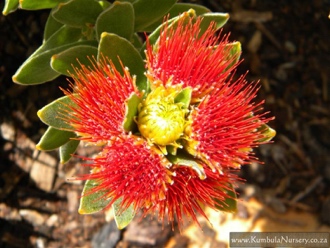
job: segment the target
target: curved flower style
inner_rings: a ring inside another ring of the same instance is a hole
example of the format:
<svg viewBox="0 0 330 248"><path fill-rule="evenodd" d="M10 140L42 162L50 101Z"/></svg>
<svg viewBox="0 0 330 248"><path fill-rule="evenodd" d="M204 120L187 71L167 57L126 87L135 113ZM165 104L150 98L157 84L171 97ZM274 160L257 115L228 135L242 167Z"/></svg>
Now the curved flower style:
<svg viewBox="0 0 330 248"><path fill-rule="evenodd" d="M100 200L108 200L108 208L119 200L122 213L132 205L135 212L140 208L145 213L158 212L161 220L167 219L172 223L177 220L181 223L185 215L197 222L197 213L207 217L203 211L205 205L217 210L226 207L225 199L230 198L227 191L233 191L232 185L239 179L230 171L257 159L252 155L252 148L269 141L275 134L266 124L271 118L266 118L264 113L259 114L263 102L257 103L253 102L258 90L258 84L246 82L243 76L233 81L233 72L238 63L237 55L232 55L228 37L221 38L216 35L216 28L212 24L203 34L200 30L201 20L191 18L188 22L180 21L175 28L165 24L155 45L148 42L146 54L146 73L150 91L139 92L132 77L127 69L123 67L124 74L120 74L111 62L105 61L89 69L83 67L74 77L73 93L65 92L75 104L71 108L68 121L82 140L99 145L104 145L102 152L93 159L89 159L92 170L91 174L82 176L82 180L94 180L98 184L88 193L103 192Z"/></svg>

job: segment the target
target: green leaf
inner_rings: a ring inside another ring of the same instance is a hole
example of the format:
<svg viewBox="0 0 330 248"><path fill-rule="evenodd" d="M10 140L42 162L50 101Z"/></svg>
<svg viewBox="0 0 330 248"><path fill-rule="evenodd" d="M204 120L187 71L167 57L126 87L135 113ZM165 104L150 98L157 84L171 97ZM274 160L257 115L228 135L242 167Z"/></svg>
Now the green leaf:
<svg viewBox="0 0 330 248"><path fill-rule="evenodd" d="M101 6L103 10L104 10L111 6L111 3L105 0L106 1L102 1L98 0L99 5Z"/></svg>
<svg viewBox="0 0 330 248"><path fill-rule="evenodd" d="M133 4L135 15L135 31L144 31L144 28L150 25L154 22L163 17L172 7L177 1L178 0L136 0Z"/></svg>
<svg viewBox="0 0 330 248"><path fill-rule="evenodd" d="M53 150L65 144L66 143L72 138L76 136L75 133L61 130L53 128L54 127L48 127L48 128L41 138L39 142L36 146L37 149L42 150Z"/></svg>
<svg viewBox="0 0 330 248"><path fill-rule="evenodd" d="M36 56L31 57L23 63L20 67L16 72L12 78L13 82L20 84L27 85L40 84L54 79L60 75L59 73L54 71L50 66L50 59L53 54L62 51L58 47L57 49L53 49ZM70 46L64 46L63 50Z"/></svg>
<svg viewBox="0 0 330 248"><path fill-rule="evenodd" d="M206 13L201 15L202 19L201 23L200 24L200 30L199 37L209 28L211 23L213 23L215 28L218 30L219 29L225 25L229 18L229 14L225 13Z"/></svg>
<svg viewBox="0 0 330 248"><path fill-rule="evenodd" d="M201 180L202 180L206 179L206 175L202 165L199 161L192 156L188 154L180 152L181 153L178 152L175 156L171 154L166 155L167 159L173 164L177 165L178 166L182 166L190 168L194 170L197 174Z"/></svg>
<svg viewBox="0 0 330 248"><path fill-rule="evenodd" d="M38 55L44 52L61 46L68 45L77 41L82 38L82 36L81 29L70 27L66 25L65 25L61 27L46 40L30 57Z"/></svg>
<svg viewBox="0 0 330 248"><path fill-rule="evenodd" d="M95 41L80 41L82 42L77 42L51 49L35 56L31 56L29 59L24 62L16 72L12 79L16 83L26 85L31 85L44 83L53 80L61 74L52 69L50 64L52 56L61 52L71 47L87 44L87 45L91 45L95 44Z"/></svg>
<svg viewBox="0 0 330 248"><path fill-rule="evenodd" d="M119 72L123 73L123 69L120 62L121 61L123 65L129 69L131 75L136 75L136 84L139 90L147 90L146 76L144 75L145 69L143 60L141 56L134 46L127 40L117 35L104 32L101 35L101 39L99 44L98 55L98 60L102 60L103 57L106 57L112 61Z"/></svg>
<svg viewBox="0 0 330 248"><path fill-rule="evenodd" d="M13 12L17 9L19 4L19 0L5 0L5 3L4 8L2 12L3 15L7 15L12 12Z"/></svg>
<svg viewBox="0 0 330 248"><path fill-rule="evenodd" d="M219 29L225 25L229 18L229 14L225 13L204 13L206 14L202 14L201 16L203 19L200 26L201 32L202 34L208 28L211 22L215 22L216 29Z"/></svg>
<svg viewBox="0 0 330 248"><path fill-rule="evenodd" d="M49 9L54 7L58 5L60 3L68 1L66 0L20 0L20 7L21 9L30 10Z"/></svg>
<svg viewBox="0 0 330 248"><path fill-rule="evenodd" d="M240 58L241 52L241 43L239 42L233 42L226 45L226 49L229 49L229 57L225 59L232 61L226 70L227 70L238 62Z"/></svg>
<svg viewBox="0 0 330 248"><path fill-rule="evenodd" d="M126 111L125 118L123 124L124 130L128 132L130 131L132 132L136 130L137 130L137 125L134 119L137 115L138 111L138 105L140 104L141 100L136 94L132 94L128 100L127 99L126 107Z"/></svg>
<svg viewBox="0 0 330 248"><path fill-rule="evenodd" d="M119 2L128 2L132 3L137 0L116 0Z"/></svg>
<svg viewBox="0 0 330 248"><path fill-rule="evenodd" d="M259 133L260 131L264 136L265 137L259 140L258 141L258 142L263 143L268 142L274 138L276 134L276 131L270 127L266 124L262 124L258 129Z"/></svg>
<svg viewBox="0 0 330 248"><path fill-rule="evenodd" d="M150 45L154 45L157 41L160 35L161 30L163 29L165 25L168 25L168 28L175 27L178 23L178 22L186 19L190 17L195 17L196 15L195 11L191 9L189 11L185 12L179 16L169 19L169 20L161 25L151 33L148 37L148 38ZM145 42L140 50L142 56L145 57L146 42Z"/></svg>
<svg viewBox="0 0 330 248"><path fill-rule="evenodd" d="M60 29L65 24L63 24L59 22L55 19L54 18L51 11L46 22L45 28L44 30L44 34L43 38L44 42L46 41Z"/></svg>
<svg viewBox="0 0 330 248"><path fill-rule="evenodd" d="M89 26L94 24L98 16L103 10L101 6L97 1L91 0L71 0L66 3L60 4L54 9L53 13L53 17L58 21L69 26L83 28L81 27Z"/></svg>
<svg viewBox="0 0 330 248"><path fill-rule="evenodd" d="M192 9L195 11L197 17L198 16L212 11L209 10L209 9L201 5L188 3L176 3L169 11L168 13L170 18L173 18L179 15ZM143 29L145 30L143 31L150 32L154 31L157 27L163 23L164 19L164 17L159 18L159 19L149 26Z"/></svg>
<svg viewBox="0 0 330 248"><path fill-rule="evenodd" d="M180 102L184 104L183 106L185 109L189 109L188 108L190 104L192 92L192 88L191 87L187 87L181 91L175 98L175 100L174 98L175 103L179 103Z"/></svg>
<svg viewBox="0 0 330 248"><path fill-rule="evenodd" d="M85 183L84 190L83 188L82 196L80 201L80 205L78 211L81 214L92 214L100 211L104 209L109 203L111 199L109 198L104 198L105 192L100 190L101 191L93 192L93 188L99 185L98 184L95 180L87 180Z"/></svg>
<svg viewBox="0 0 330 248"><path fill-rule="evenodd" d="M116 1L111 7L101 13L98 17L96 21L96 30L97 40L103 32L113 33L126 39L130 40L133 34L134 30L134 10L132 4L127 2L123 2L123 3Z"/></svg>
<svg viewBox="0 0 330 248"><path fill-rule="evenodd" d="M223 201L219 199L215 199L216 203L217 201L216 207L218 210L228 212L236 212L237 210L237 197L236 192L232 185L230 184L228 188L224 189L222 189L228 197Z"/></svg>
<svg viewBox="0 0 330 248"><path fill-rule="evenodd" d="M70 76L75 73L74 67L75 68L80 68L81 64L87 66L85 67L92 66L92 63L93 64L90 59L98 57L97 56L98 51L96 47L92 46L84 45L79 45L67 49L62 52L58 54L53 55L51 59L51 65L52 69L64 75L69 76Z"/></svg>
<svg viewBox="0 0 330 248"><path fill-rule="evenodd" d="M123 210L121 206L122 204L122 199L120 198L114 202L112 206L113 208L114 215L115 221L117 225L118 229L122 229L126 227L133 219L135 215L135 212L132 204L127 209Z"/></svg>
<svg viewBox="0 0 330 248"><path fill-rule="evenodd" d="M74 104L70 98L71 97L65 96L56 100L45 106L37 112L38 117L42 120L41 121L50 126L57 129L62 129L68 131L74 131L74 130L71 126L65 119L66 117L69 118L66 113L71 111L70 106L74 106Z"/></svg>
<svg viewBox="0 0 330 248"><path fill-rule="evenodd" d="M131 42L136 49L140 50L143 44L143 42L140 36L136 33L134 33L132 37Z"/></svg>
<svg viewBox="0 0 330 248"><path fill-rule="evenodd" d="M67 162L71 159L71 155L75 152L80 142L80 140L70 140L65 144L61 146L59 150L60 158L60 163L63 164Z"/></svg>

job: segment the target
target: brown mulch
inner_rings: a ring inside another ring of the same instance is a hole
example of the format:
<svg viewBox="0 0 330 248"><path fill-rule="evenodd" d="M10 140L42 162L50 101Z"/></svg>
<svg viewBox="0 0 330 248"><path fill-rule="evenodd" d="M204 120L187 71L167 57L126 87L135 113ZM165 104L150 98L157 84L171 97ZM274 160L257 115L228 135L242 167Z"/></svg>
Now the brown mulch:
<svg viewBox="0 0 330 248"><path fill-rule="evenodd" d="M253 197L278 213L283 214L290 210L315 214L319 225L330 225L330 86L329 82L330 52L329 38L330 24L329 16L330 1L314 0L308 1L204 0L199 2L215 11L231 13L231 18L224 28L226 32L231 32L231 39L241 41L243 48L243 61L239 69L240 74L249 69L248 80L260 80L261 88L257 99L265 99L265 109L277 118L269 124L278 132L273 144L263 146L255 151L264 163L244 167L239 175L247 180L240 190L242 200ZM47 127L39 121L36 111L62 94L58 87L67 85L65 78L61 77L50 83L27 87L12 83L11 77L23 61L41 44L43 28L49 11L28 12L20 10L5 17L0 15L0 147L0 247L92 247L121 247L163 247L171 238L176 242L172 247L188 247L192 236L179 236L168 227L164 227L155 220L146 219L139 223L134 221L126 230L117 231L112 220L107 224L103 213L83 216L78 214L79 195L83 186L80 182L65 180L83 171L77 160L61 166L56 152L37 152L34 147ZM204 232L211 237L215 236L215 231L205 227ZM94 151L80 148L80 154L92 153ZM214 243L214 247L226 247L226 244ZM238 214L244 215L244 211L240 209ZM253 187L253 193L247 191Z"/></svg>

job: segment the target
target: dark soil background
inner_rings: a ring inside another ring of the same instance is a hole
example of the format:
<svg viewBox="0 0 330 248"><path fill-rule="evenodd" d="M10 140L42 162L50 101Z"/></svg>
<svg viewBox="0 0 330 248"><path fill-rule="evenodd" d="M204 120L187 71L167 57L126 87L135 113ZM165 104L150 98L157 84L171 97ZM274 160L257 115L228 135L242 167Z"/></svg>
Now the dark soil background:
<svg viewBox="0 0 330 248"><path fill-rule="evenodd" d="M253 164L242 169L241 175L247 182L239 189L242 199L253 197L278 213L285 214L290 208L302 214L306 212L313 214L320 225L330 225L330 67L330 1L320 0L287 1L229 0L205 0L195 2L205 5L215 12L228 12L232 16L224 28L225 32L231 32L231 39L241 41L243 48L243 61L239 69L240 74L249 69L248 80L259 80L262 86L257 98L266 100L265 109L277 118L269 124L278 131L273 143L260 147L256 152L264 164ZM75 161L60 166L56 152L44 153L35 150L35 145L47 127L39 121L36 111L62 95L59 86L67 87L66 79L61 77L50 83L27 87L14 84L11 78L19 66L42 43L42 33L49 11L36 11L32 12L20 10L6 16L0 16L0 123L1 127L0 146L0 247L165 247L170 239L177 236L177 232L173 232L167 227L162 228L156 221L133 222L128 230L117 231L112 220L107 225L103 213L89 216L81 216L77 212L82 184L65 180L80 172L79 162ZM190 236L179 236L171 247L189 247ZM93 151L80 148L79 153L85 154ZM252 187L255 193L248 194L247 187ZM220 248L220 243L212 246Z"/></svg>

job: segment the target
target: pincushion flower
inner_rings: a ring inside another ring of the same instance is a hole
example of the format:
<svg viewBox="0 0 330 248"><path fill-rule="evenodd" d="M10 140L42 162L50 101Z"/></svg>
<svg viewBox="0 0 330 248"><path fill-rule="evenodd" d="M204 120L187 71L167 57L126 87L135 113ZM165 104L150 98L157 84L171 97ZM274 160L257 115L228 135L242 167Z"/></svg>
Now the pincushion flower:
<svg viewBox="0 0 330 248"><path fill-rule="evenodd" d="M216 25L211 24L205 32L200 31L202 19L187 18L189 20L180 21L175 25L164 25L157 41L152 45L147 37L146 58L146 72L148 90L142 91L135 85L135 77L131 75L128 68L122 67L123 73L119 72L109 60L105 59L101 62L94 62L94 67L77 69L71 91L65 91L73 103L66 119L82 140L90 144L102 146L102 151L93 158L85 158L92 169L90 174L78 178L95 182L89 191L85 192L86 195L102 192L96 200L106 202L105 209L118 203L121 214L131 208L135 214L140 208L144 215L157 212L160 220L166 219L173 224L177 219L180 225L185 215L197 222L197 214L207 217L203 210L205 206L215 209L225 208L228 191L234 191L233 186L238 179L232 170L256 160L252 152L252 148L267 142L273 137L275 133L265 124L273 118L265 118L265 113L261 113L263 101L255 104L254 100L259 87L257 83L248 83L242 75L238 79L234 76L239 54L233 55L228 37L217 35Z"/></svg>

